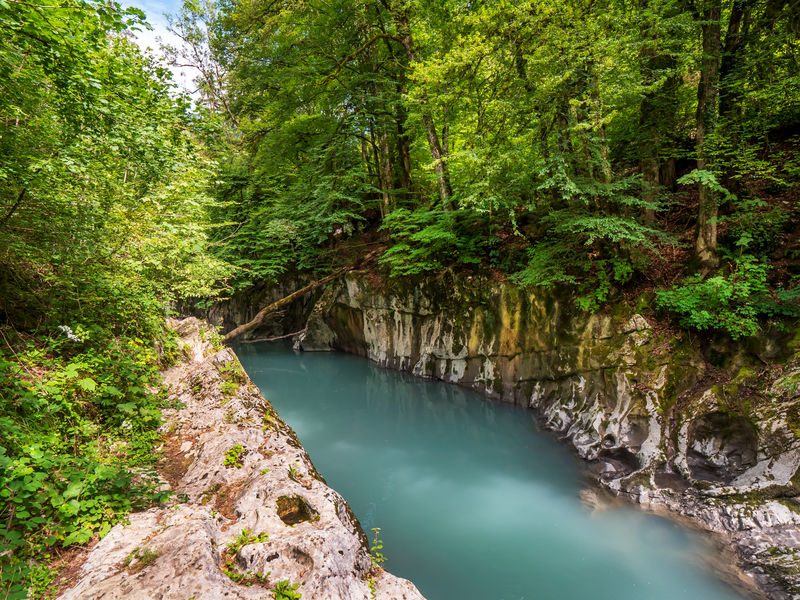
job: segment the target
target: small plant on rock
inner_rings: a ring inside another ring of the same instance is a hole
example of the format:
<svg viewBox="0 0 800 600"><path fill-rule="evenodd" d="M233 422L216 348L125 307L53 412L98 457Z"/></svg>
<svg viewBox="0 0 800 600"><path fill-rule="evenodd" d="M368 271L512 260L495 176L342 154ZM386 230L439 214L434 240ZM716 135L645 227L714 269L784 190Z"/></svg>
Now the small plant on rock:
<svg viewBox="0 0 800 600"><path fill-rule="evenodd" d="M246 450L242 444L236 444L226 451L223 464L227 468L241 468L243 465L243 458L246 453Z"/></svg>
<svg viewBox="0 0 800 600"><path fill-rule="evenodd" d="M159 555L159 553L148 548L143 548L137 547L129 553L124 562L124 566L128 567L129 571L133 573L137 573L145 568L155 562Z"/></svg>
<svg viewBox="0 0 800 600"><path fill-rule="evenodd" d="M282 580L277 583L273 589L274 599L277 600L301 600L301 595L297 590L299 587L299 583L292 584L287 580Z"/></svg>
<svg viewBox="0 0 800 600"><path fill-rule="evenodd" d="M239 383L235 381L225 381L220 384L219 388L222 394L227 398L231 398L236 395L240 387Z"/></svg>
<svg viewBox="0 0 800 600"><path fill-rule="evenodd" d="M377 582L376 577L383 567L386 557L383 553L383 542L380 536L381 528L372 528L373 536L372 544L370 550L372 567L368 575L367 579L372 599L374 600L377 596Z"/></svg>
<svg viewBox="0 0 800 600"><path fill-rule="evenodd" d="M230 579L236 583L243 585L249 586L257 583L263 585L268 584L269 573L258 573L251 571L239 571L236 566L236 557L243 547L252 544L265 542L268 538L268 534L262 533L254 535L247 529L243 529L237 537L231 542L228 545L223 553L221 570Z"/></svg>
<svg viewBox="0 0 800 600"><path fill-rule="evenodd" d="M228 544L227 549L232 555L237 555L241 548L249 544L262 543L268 540L268 534L262 533L254 535L247 529L243 529L237 537L232 542Z"/></svg>

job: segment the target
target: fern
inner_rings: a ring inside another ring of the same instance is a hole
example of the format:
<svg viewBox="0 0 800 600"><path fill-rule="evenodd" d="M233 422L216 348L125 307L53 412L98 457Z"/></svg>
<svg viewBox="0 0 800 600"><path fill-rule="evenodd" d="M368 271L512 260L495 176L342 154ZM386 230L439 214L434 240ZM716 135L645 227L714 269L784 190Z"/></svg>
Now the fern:
<svg viewBox="0 0 800 600"><path fill-rule="evenodd" d="M479 263L480 259L475 251L475 240L473 236L459 235L458 226L459 213L435 210L431 211L410 211L406 209L398 209L386 216L382 229L389 231L392 238L396 243L385 252L380 259L379 263L388 268L391 276L410 276L438 271L453 264L472 264Z"/></svg>

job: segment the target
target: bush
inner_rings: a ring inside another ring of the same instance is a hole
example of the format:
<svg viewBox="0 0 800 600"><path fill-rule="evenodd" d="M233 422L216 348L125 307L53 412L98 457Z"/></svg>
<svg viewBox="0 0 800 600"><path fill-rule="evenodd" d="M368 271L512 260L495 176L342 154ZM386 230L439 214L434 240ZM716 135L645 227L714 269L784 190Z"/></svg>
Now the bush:
<svg viewBox="0 0 800 600"><path fill-rule="evenodd" d="M458 212L438 210L422 211L410 211L406 209L398 209L389 214L384 220L382 229L387 230L395 243L380 257L380 264L388 267L391 277L417 275L434 272L456 264L467 265L480 263L479 253L476 245L478 241L474 235L461 235L461 220L466 216Z"/></svg>
<svg viewBox="0 0 800 600"><path fill-rule="evenodd" d="M759 319L763 317L781 316L796 317L800 312L796 302L799 294L797 289L771 291L767 281L769 266L748 255L743 255L732 264L727 274L723 273L704 279L698 275L686 279L682 284L671 289L657 292L657 307L676 315L682 326L702 331L707 330L723 331L735 339L756 335L760 330Z"/></svg>
<svg viewBox="0 0 800 600"><path fill-rule="evenodd" d="M153 467L161 407L166 397L157 388L159 359L151 345L139 339L80 334L66 327L46 341L40 339L15 344L15 356L0 352L0 437L0 542L9 552L0 557L0 590L10 599L26 597L26 588L40 578L45 566L32 564L29 559L46 560L52 548L85 543L95 536L102 536L131 511L162 499ZM161 345L168 345L164 335Z"/></svg>

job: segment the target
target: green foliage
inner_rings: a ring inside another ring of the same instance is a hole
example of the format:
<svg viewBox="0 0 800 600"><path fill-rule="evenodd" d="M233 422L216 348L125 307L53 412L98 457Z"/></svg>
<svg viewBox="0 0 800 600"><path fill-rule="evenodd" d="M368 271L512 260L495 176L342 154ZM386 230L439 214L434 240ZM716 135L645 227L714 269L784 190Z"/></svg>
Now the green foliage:
<svg viewBox="0 0 800 600"><path fill-rule="evenodd" d="M798 210L794 188L800 180L796 132L800 117L796 30L791 3L747 2L724 5L719 18L720 39L706 47L727 48L723 56L704 55L704 7L670 0L631 6L619 1L600 3L544 2L540 0L426 3L419 0L365 4L351 0L313 1L279 7L265 0L221 3L218 9L202 11L189 2L187 28L208 34L188 36L205 49L226 82L208 103L226 123L215 134L231 157L217 173L217 255L239 266L236 286L276 280L291 269L329 270L353 256L336 250L352 236L363 234L371 243L380 231L390 246L379 260L390 277L421 277L449 270L483 268L504 273L523 285L567 287L583 310L597 310L623 286L662 286L678 239L690 249L701 225L709 269L744 252L781 266L772 270L771 295L779 295L797 273L797 236L788 235ZM728 45L725 32L737 35L737 24L747 23L747 34ZM706 91L714 101L698 112Z"/></svg>
<svg viewBox="0 0 800 600"><path fill-rule="evenodd" d="M163 500L154 471L160 412L166 400L159 387L159 369L179 356L174 335L166 332L165 319L173 302L218 293L231 269L208 253L209 212L214 202L207 192L217 166L199 140L187 101L175 93L166 69L140 52L127 33L143 24L143 13L111 2L60 0L46 5L0 2L0 193L0 398L0 554L0 597L21 598L45 586L47 560L56 550L104 535L131 511Z"/></svg>
<svg viewBox="0 0 800 600"><path fill-rule="evenodd" d="M710 171L702 169L695 169L678 179L678 183L682 185L700 185L718 194L722 200L727 201L735 200L736 196L723 186L719 182L716 175Z"/></svg>
<svg viewBox="0 0 800 600"><path fill-rule="evenodd" d="M371 558L373 566L380 567L385 563L386 558L382 551L383 549L383 542L380 536L381 528L372 528L373 537L370 549Z"/></svg>
<svg viewBox="0 0 800 600"><path fill-rule="evenodd" d="M229 553L235 555L246 545L266 542L269 536L265 533L261 533L255 535L247 529L243 529L237 537L232 542L228 544L227 549Z"/></svg>
<svg viewBox="0 0 800 600"><path fill-rule="evenodd" d="M760 331L759 318L765 316L800 316L800 305L796 304L799 296L797 289L785 290L772 294L767 281L769 266L748 255L744 255L735 261L727 274L719 274L704 279L700 276L688 277L681 285L657 292L658 306L676 315L683 326L699 330L717 330L725 332L734 339L755 335Z"/></svg>
<svg viewBox="0 0 800 600"><path fill-rule="evenodd" d="M281 580L275 584L273 590L274 600L301 600L302 595L297 591L300 585L299 583L292 584L287 580Z"/></svg>
<svg viewBox="0 0 800 600"><path fill-rule="evenodd" d="M237 568L236 561L236 557L242 548L250 544L262 543L268 541L268 533L253 534L247 529L243 529L235 539L227 545L223 558L222 570L229 579L239 584L249 586L256 583L264 585L268 584L269 573L257 573L250 571L241 571Z"/></svg>
<svg viewBox="0 0 800 600"><path fill-rule="evenodd" d="M28 574L30 584L28 592L30 597L40 599L48 599L53 598L53 593L51 585L56 577L57 572L47 565L40 564L36 564L30 567L29 576Z"/></svg>
<svg viewBox="0 0 800 600"><path fill-rule="evenodd" d="M372 567L367 580L371 596L373 600L377 597L377 588L376 573L383 568L386 558L383 552L383 542L380 536L380 528L372 528L373 537L370 549L370 554Z"/></svg>
<svg viewBox="0 0 800 600"><path fill-rule="evenodd" d="M241 468L243 465L243 458L247 451L242 444L237 443L226 451L223 464L227 468Z"/></svg>
<svg viewBox="0 0 800 600"><path fill-rule="evenodd" d="M225 398L231 398L237 394L241 386L245 381L245 377L240 366L236 360L221 364L218 369L223 381L220 383L219 388Z"/></svg>
<svg viewBox="0 0 800 600"><path fill-rule="evenodd" d="M417 275L439 271L445 267L457 264L465 265L480 263L475 246L476 238L463 235L458 213L446 211L410 211L406 209L397 209L384 219L382 228L388 231L391 237L396 243L381 256L380 263L389 269L390 274L395 277Z"/></svg>
<svg viewBox="0 0 800 600"><path fill-rule="evenodd" d="M637 271L643 270L647 265L646 252L655 250L655 241L672 242L670 237L627 212L628 207L643 209L658 209L657 205L632 195L630 191L635 181L630 179L607 183L568 177L560 164L554 169L539 187L541 191L557 197L569 207L546 212L539 220L543 230L538 241L534 242L528 254L528 264L513 276L513 280L522 286L539 287L569 286L577 290L576 303L582 310L595 311L607 301L613 286L627 283Z"/></svg>
<svg viewBox="0 0 800 600"><path fill-rule="evenodd" d="M735 248L734 252L738 254L745 250L748 254L764 256L770 253L780 246L783 231L790 220L790 215L786 209L780 206L772 206L761 200L755 199L742 200L737 203L737 210L731 216L721 218L720 222L727 226L727 234L722 239Z"/></svg>
<svg viewBox="0 0 800 600"><path fill-rule="evenodd" d="M0 407L0 495L3 499L1 538L13 554L2 557L2 586L22 594L27 570L21 561L52 547L84 543L96 535L103 535L130 511L164 499L153 469L160 413L166 395L151 391L158 383L158 356L143 340L108 338L95 331L75 342L61 333L45 344L30 341L25 345L17 344L14 356L0 352L0 394L5 400Z"/></svg>

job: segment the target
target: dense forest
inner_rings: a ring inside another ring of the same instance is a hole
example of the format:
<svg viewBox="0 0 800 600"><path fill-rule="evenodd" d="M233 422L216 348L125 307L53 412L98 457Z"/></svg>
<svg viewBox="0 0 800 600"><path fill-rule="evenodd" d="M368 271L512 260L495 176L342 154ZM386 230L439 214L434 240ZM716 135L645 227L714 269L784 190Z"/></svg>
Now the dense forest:
<svg viewBox="0 0 800 600"><path fill-rule="evenodd" d="M438 277L465 270L531 287L556 287L575 300L576 310L600 311L613 302L644 298L651 312L681 328L739 339L786 326L800 315L800 3L795 0L542 0L425 3L412 0L187 1L170 25L183 44L162 49L166 61L197 73L197 91L187 95L173 84L167 64L139 50L131 33L147 26L143 12L93 0L0 1L0 538L0 597L45 596L68 549L103 534L131 510L163 499L154 478L160 409L166 405L157 372L178 354L164 321L177 305L208 300L298 271L321 277L378 250L377 270L386 278Z"/></svg>
<svg viewBox="0 0 800 600"><path fill-rule="evenodd" d="M464 269L495 270L525 285L568 286L582 309L597 310L620 288L635 286L659 290L659 302L689 327L722 329L737 337L756 333L759 318L795 311L798 248L795 230L800 112L800 10L796 2L498 2L467 3L347 2L327 4L243 2L218 7L188 5L175 25L185 38L210 50L201 66L204 100L236 133L234 158L222 169L215 195L227 207L217 215L221 257L246 271L239 284L273 278L288 269L327 268L338 242L363 232L391 245L379 261L390 276L405 276Z"/></svg>

